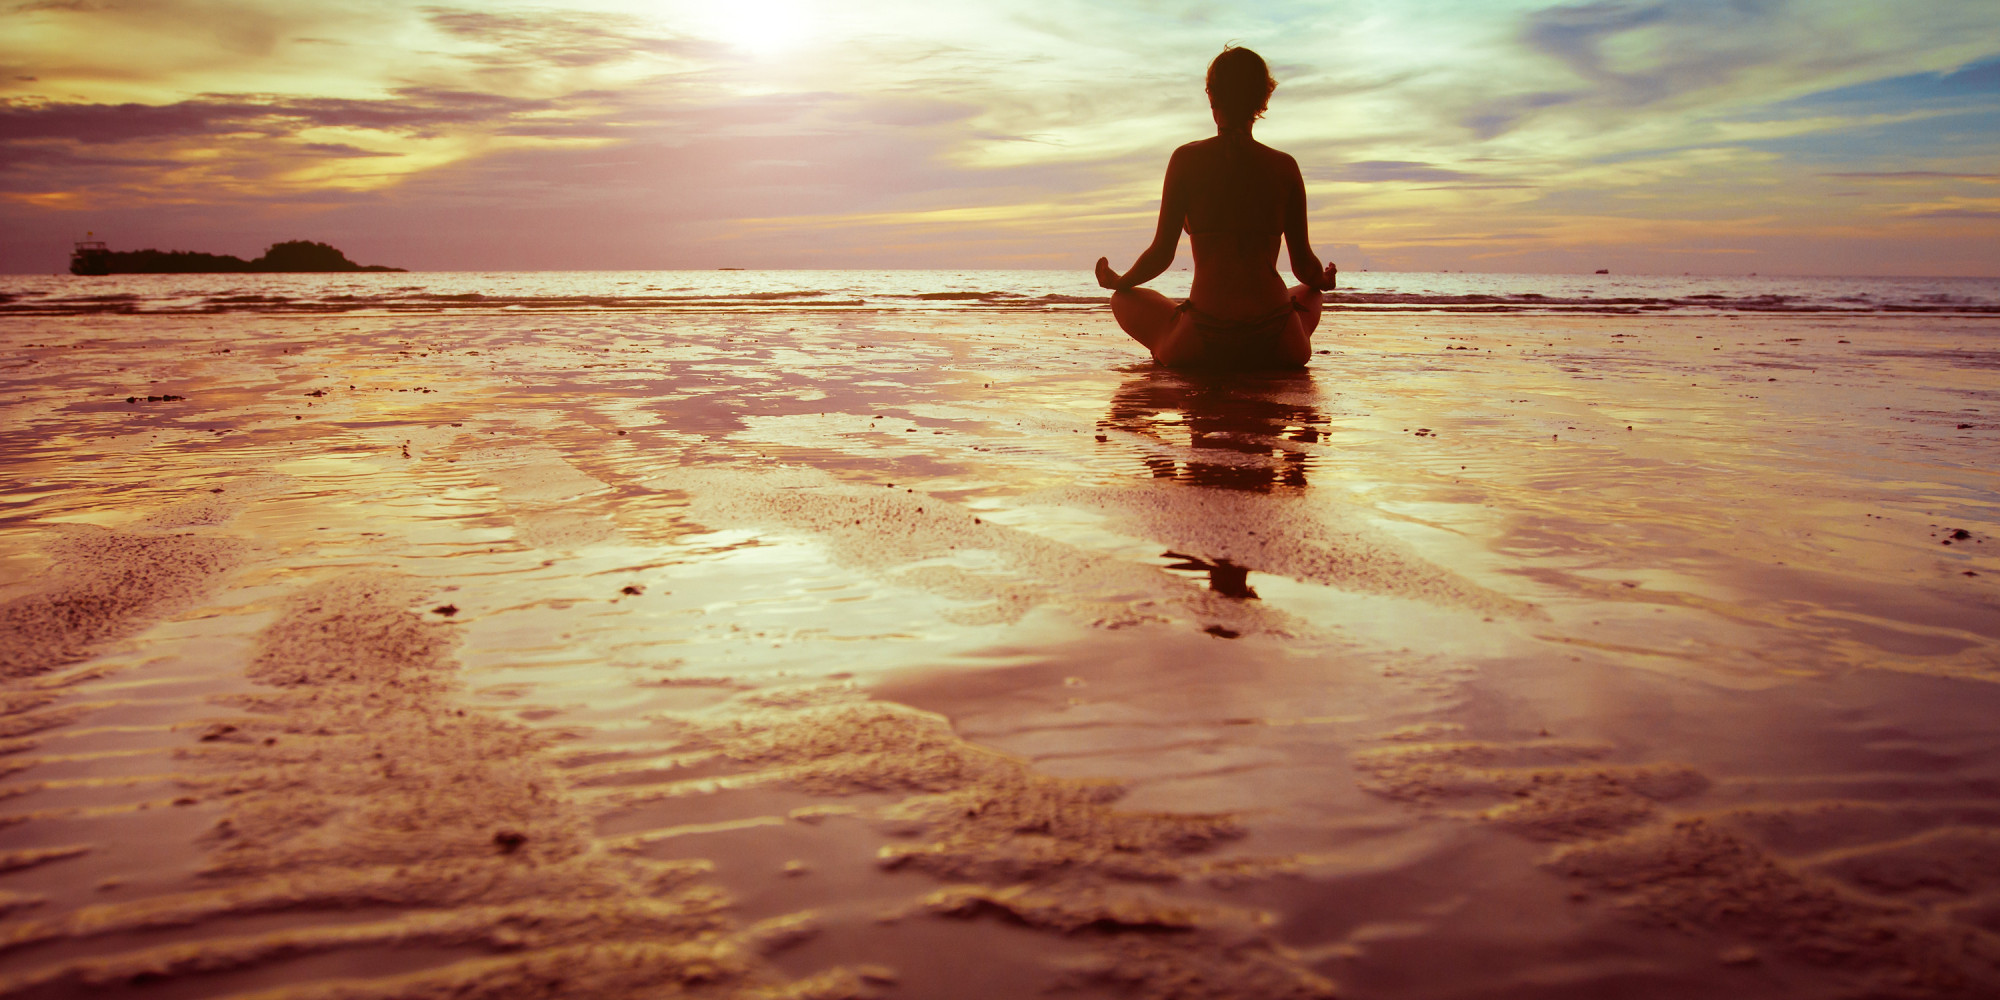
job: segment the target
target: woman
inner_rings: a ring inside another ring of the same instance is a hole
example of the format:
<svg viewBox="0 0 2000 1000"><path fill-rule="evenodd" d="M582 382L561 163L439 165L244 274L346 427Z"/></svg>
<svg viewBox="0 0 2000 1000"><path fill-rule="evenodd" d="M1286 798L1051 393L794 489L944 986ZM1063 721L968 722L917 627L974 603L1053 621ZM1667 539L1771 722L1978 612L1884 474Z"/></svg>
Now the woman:
<svg viewBox="0 0 2000 1000"><path fill-rule="evenodd" d="M1323 292L1334 287L1337 267L1322 264L1309 246L1303 179L1293 157L1254 141L1250 132L1276 86L1263 59L1248 48L1226 47L1208 68L1206 87L1218 135L1177 148L1168 164L1156 236L1129 271L1120 276L1103 257L1095 265L1099 284L1114 291L1110 301L1119 326L1150 350L1156 363L1172 367L1245 368L1298 368L1311 357L1310 338L1319 321ZM1159 292L1138 287L1162 273L1174 260L1183 226L1189 234L1196 264L1190 299L1177 305ZM1301 285L1287 289L1275 266L1281 236L1289 248L1292 271Z"/></svg>

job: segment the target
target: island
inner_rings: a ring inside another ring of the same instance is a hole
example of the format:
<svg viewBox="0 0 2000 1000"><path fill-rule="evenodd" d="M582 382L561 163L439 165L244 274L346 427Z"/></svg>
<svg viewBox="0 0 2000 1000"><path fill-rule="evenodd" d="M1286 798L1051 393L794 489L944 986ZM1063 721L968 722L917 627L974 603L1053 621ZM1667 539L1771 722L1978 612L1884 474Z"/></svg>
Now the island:
<svg viewBox="0 0 2000 1000"><path fill-rule="evenodd" d="M301 240L274 243L258 258L249 261L236 256L187 251L162 251L150 249L134 251L111 251L103 241L85 240L75 244L70 265L71 274L81 275L180 273L296 273L319 272L402 272L406 269L377 265L360 265L348 259L343 252L325 243Z"/></svg>

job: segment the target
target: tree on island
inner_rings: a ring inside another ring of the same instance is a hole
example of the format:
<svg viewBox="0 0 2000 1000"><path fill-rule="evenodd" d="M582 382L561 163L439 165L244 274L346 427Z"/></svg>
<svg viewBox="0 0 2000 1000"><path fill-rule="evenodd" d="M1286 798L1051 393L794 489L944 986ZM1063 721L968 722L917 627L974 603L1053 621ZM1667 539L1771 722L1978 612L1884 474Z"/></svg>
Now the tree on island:
<svg viewBox="0 0 2000 1000"><path fill-rule="evenodd" d="M397 269L375 266L364 267L349 260L343 252L325 243L301 240L295 240L272 244L261 257L248 263L252 271L295 272L386 271Z"/></svg>

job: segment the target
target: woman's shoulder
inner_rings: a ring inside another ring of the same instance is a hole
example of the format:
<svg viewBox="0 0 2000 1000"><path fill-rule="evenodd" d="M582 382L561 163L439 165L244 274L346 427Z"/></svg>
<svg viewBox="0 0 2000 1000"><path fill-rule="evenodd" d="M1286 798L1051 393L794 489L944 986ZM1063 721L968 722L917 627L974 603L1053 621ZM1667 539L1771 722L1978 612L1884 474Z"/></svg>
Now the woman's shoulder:
<svg viewBox="0 0 2000 1000"><path fill-rule="evenodd" d="M1278 149L1260 144L1259 149L1267 170L1281 182L1302 176L1300 168L1295 158L1290 154Z"/></svg>
<svg viewBox="0 0 2000 1000"><path fill-rule="evenodd" d="M1272 162L1282 164L1295 169L1297 168L1296 159L1290 154L1276 148L1257 142L1256 147L1263 156Z"/></svg>
<svg viewBox="0 0 2000 1000"><path fill-rule="evenodd" d="M1224 149L1224 143L1232 141L1220 136L1212 136L1189 142L1177 147L1173 154L1174 158L1209 155ZM1249 147L1256 152L1259 157L1273 163L1282 164L1296 169L1296 160L1292 155L1252 139L1248 143Z"/></svg>

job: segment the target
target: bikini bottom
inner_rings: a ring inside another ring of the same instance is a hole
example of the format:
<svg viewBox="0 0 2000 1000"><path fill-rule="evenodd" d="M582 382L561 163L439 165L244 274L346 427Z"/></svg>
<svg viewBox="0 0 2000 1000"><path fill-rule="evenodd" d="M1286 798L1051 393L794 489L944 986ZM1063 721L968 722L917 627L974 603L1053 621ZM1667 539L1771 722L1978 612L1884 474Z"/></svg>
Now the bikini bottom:
<svg viewBox="0 0 2000 1000"><path fill-rule="evenodd" d="M1175 367L1192 367L1244 369L1300 367L1299 363L1285 359L1282 349L1284 336L1293 320L1298 303L1292 302L1264 316L1248 320L1226 320L1211 316L1195 308L1189 299L1178 306L1177 313L1185 313L1189 320L1189 331L1196 346L1195 356L1178 362Z"/></svg>

